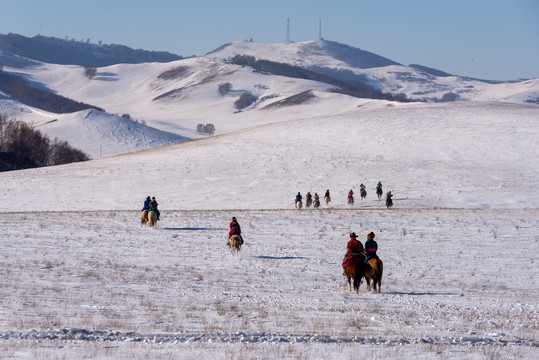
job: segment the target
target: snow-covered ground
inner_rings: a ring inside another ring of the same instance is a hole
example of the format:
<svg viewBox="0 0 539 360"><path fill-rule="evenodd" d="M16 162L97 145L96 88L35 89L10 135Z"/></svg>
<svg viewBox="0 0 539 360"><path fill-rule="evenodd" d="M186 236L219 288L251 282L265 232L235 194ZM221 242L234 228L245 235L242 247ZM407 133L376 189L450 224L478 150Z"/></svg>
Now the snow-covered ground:
<svg viewBox="0 0 539 360"><path fill-rule="evenodd" d="M539 213L537 209L495 210L425 209L374 210L370 209L325 209L315 210L162 211L162 220L156 229L139 229L139 211L5 213L0 221L3 239L0 243L2 281L0 307L0 358L7 359L81 358L116 359L361 359L366 357L376 359L531 359L539 357L538 324L539 314L537 268ZM375 231L384 268L381 294L367 292L363 282L359 294L349 293L342 272L341 263L350 230L359 233L362 241L368 232ZM241 223L246 243L237 257L231 255L225 244L229 217L236 216Z"/></svg>
<svg viewBox="0 0 539 360"><path fill-rule="evenodd" d="M364 106L336 115L315 116L279 122L289 109L274 110L275 123L158 149L54 167L0 173L0 201L5 205L0 221L0 272L2 276L0 303L0 359L60 358L141 359L197 358L374 359L399 358L530 359L539 357L539 300L537 259L539 234L539 180L538 107L495 103L400 104L363 102ZM368 232L375 231L384 268L381 294L367 293L363 284L359 294L349 294L340 266L350 231L358 233L362 242ZM292 203L297 191L322 194L329 188L333 199L330 208L294 210ZM146 195L157 196L163 219L155 229L139 228L139 210ZM235 258L224 244L230 217L238 217L247 243ZM375 198L374 187L378 181L394 193L395 207L389 211ZM352 188L357 194L360 182L367 186L368 196L351 207L345 205L346 193Z"/></svg>

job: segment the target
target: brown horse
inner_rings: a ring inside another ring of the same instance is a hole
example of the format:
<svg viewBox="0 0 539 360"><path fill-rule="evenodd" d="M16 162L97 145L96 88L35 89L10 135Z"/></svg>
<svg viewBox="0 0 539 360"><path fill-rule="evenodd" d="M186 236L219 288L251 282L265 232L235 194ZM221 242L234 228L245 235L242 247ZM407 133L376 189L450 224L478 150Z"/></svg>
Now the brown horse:
<svg viewBox="0 0 539 360"><path fill-rule="evenodd" d="M141 228L148 223L149 219L148 218L148 211L146 210L142 211L141 212Z"/></svg>
<svg viewBox="0 0 539 360"><path fill-rule="evenodd" d="M244 242L241 236L239 235L233 235L229 238L228 242L228 246L230 247L232 253L236 253L240 250L242 245Z"/></svg>
<svg viewBox="0 0 539 360"><path fill-rule="evenodd" d="M367 195L367 193L365 189L362 189L361 188L360 193L361 200L365 199Z"/></svg>
<svg viewBox="0 0 539 360"><path fill-rule="evenodd" d="M157 222L157 213L154 211L149 211L148 214L148 222L150 227L156 226Z"/></svg>
<svg viewBox="0 0 539 360"><path fill-rule="evenodd" d="M344 270L344 274L347 278L348 287L348 291L351 291L353 281L353 287L356 294L357 294L361 283L361 279L364 275L364 256L358 256L356 261L352 261L346 266Z"/></svg>
<svg viewBox="0 0 539 360"><path fill-rule="evenodd" d="M378 284L378 293L382 292L381 291L381 285L383 270L383 262L377 258L373 258L368 260L364 267L364 275L366 282L367 286L367 290L370 291L370 283L372 279L373 284L373 288L376 292L376 287Z"/></svg>

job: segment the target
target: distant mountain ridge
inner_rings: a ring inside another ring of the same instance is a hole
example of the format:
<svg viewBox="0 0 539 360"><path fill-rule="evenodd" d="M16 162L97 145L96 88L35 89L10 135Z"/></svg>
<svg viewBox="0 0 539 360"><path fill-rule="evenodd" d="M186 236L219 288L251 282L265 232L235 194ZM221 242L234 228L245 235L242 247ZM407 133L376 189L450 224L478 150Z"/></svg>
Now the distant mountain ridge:
<svg viewBox="0 0 539 360"><path fill-rule="evenodd" d="M109 44L98 45L92 43L41 36L27 37L16 34L10 33L6 35L0 34L0 61L9 66L16 59L11 55L16 55L22 57L47 63L65 65L78 65L82 66L90 64L100 67L114 65L123 63L128 64L136 64L150 62L169 62L182 59L184 57L164 51L149 51L140 49L136 50L123 45ZM27 63L31 65L32 61Z"/></svg>
<svg viewBox="0 0 539 360"><path fill-rule="evenodd" d="M463 101L539 105L539 79L520 81L486 81L464 77L421 65L402 65L382 56L326 39L292 43L266 43L243 41L229 43L203 56L164 62L124 63L98 68L94 77L88 77L84 71L89 58L83 56L84 65L68 65L48 63L21 56L0 48L0 62L4 62L0 91L0 111L9 117L25 121L50 136L65 140L96 158L169 145L209 135L198 129L210 126L219 135L267 124L320 116L332 116L349 112L405 106L420 106L403 102L409 100L425 103ZM43 103L40 92L22 92L35 96L29 99L19 96L21 86L8 87L13 77L19 77L31 86L58 95ZM47 44L69 48L73 46L100 52L104 47L93 44L42 37L41 47ZM67 97L75 103L90 104L105 110L108 114L93 110L67 109L50 106L60 97ZM5 58L12 60L16 65L5 63ZM250 99L249 105L241 99Z"/></svg>

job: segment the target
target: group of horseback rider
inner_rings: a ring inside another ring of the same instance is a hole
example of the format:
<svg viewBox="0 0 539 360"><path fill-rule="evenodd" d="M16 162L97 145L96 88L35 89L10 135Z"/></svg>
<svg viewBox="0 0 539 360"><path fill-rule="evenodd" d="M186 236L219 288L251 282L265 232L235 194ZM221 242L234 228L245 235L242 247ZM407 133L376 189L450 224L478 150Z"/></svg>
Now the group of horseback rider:
<svg viewBox="0 0 539 360"><path fill-rule="evenodd" d="M147 212L153 211L155 212L157 216L157 220L161 219L160 218L160 213L158 209L157 208L158 204L155 198L155 197L146 196L148 197L145 199L143 207L141 211L149 211Z"/></svg>
<svg viewBox="0 0 539 360"><path fill-rule="evenodd" d="M309 191L306 196L306 207L310 207L312 205L316 208L320 207L320 198L318 194L316 192L314 195L314 200L313 202L313 197ZM298 201L300 204L302 201L302 196L299 191L295 199L295 204L297 208ZM329 190L327 190L325 196L327 204L329 197Z"/></svg>
<svg viewBox="0 0 539 360"><path fill-rule="evenodd" d="M306 207L310 207L312 203L315 208L320 206L320 201L319 197L317 193L314 194L314 204L313 201L313 197L309 191L306 196ZM379 181L376 187L376 191L379 201L383 194L382 183ZM386 195L386 205L391 208L392 205L392 195L390 190ZM298 207L298 202L301 204L303 198L300 192L298 192L295 198L295 207L300 208L301 206ZM348 193L347 200L348 204L354 204L354 199L353 197L354 193L352 189ZM361 198L365 198L367 194L366 189L364 184L360 184L360 192ZM324 198L327 205L331 200L329 189L326 192Z"/></svg>
<svg viewBox="0 0 539 360"><path fill-rule="evenodd" d="M367 240L365 243L365 247L363 247L362 243L358 240L355 231L350 234L350 239L347 244L347 250L342 263L343 270L350 262L354 262L363 259L365 263L369 260L374 258L378 258L377 253L376 254L378 248L377 243L374 239L376 235L371 231L367 236Z"/></svg>

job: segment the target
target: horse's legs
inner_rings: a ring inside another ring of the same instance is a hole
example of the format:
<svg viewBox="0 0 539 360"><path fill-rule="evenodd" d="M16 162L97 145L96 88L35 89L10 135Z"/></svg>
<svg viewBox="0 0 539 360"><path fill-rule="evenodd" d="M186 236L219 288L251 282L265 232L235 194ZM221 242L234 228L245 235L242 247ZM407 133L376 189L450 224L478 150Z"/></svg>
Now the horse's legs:
<svg viewBox="0 0 539 360"><path fill-rule="evenodd" d="M351 292L351 278L349 277L347 277L348 289L349 292Z"/></svg>
<svg viewBox="0 0 539 360"><path fill-rule="evenodd" d="M360 284L360 278L356 278L358 277L354 278L354 290L357 295L359 290Z"/></svg>
<svg viewBox="0 0 539 360"><path fill-rule="evenodd" d="M366 283L367 291L370 291L370 279L366 277ZM374 286L374 281L373 284Z"/></svg>

